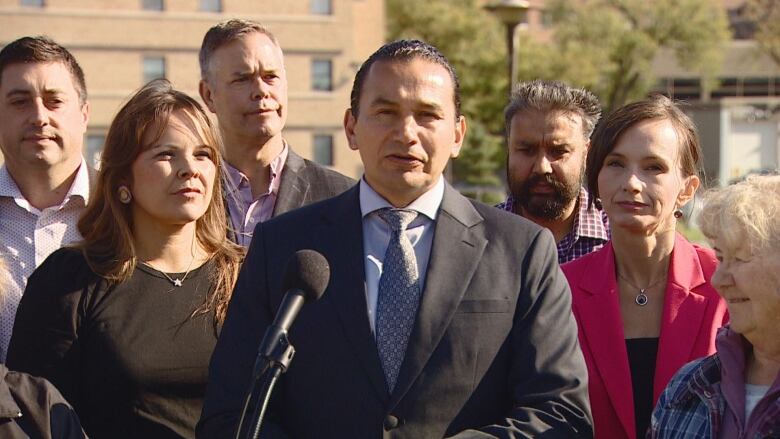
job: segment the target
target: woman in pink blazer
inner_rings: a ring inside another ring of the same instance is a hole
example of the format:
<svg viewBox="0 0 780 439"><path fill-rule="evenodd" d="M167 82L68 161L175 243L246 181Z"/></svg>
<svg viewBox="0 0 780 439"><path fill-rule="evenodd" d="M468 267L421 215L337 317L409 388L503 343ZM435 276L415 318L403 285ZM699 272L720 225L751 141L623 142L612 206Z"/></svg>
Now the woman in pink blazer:
<svg viewBox="0 0 780 439"><path fill-rule="evenodd" d="M692 199L700 183L698 170L701 153L698 137L693 122L666 97L658 96L619 108L600 122L593 135L587 160L588 188L601 201L610 221L612 240L602 249L563 266L573 292L573 310L579 326L579 338L589 371L589 389L596 439L644 438L655 402L674 373L687 362L714 352L715 331L727 321L726 305L709 283L717 264L713 251L690 244L676 232L676 222L682 215L681 208Z"/></svg>

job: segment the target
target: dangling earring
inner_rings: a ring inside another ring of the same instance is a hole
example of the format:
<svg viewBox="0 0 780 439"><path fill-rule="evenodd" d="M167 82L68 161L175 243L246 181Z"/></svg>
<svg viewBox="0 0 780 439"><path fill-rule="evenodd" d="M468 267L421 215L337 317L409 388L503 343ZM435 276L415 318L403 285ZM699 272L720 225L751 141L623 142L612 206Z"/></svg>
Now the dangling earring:
<svg viewBox="0 0 780 439"><path fill-rule="evenodd" d="M128 187L124 185L123 185L118 188L118 191L119 201L124 204L129 204L132 199L132 195Z"/></svg>
<svg viewBox="0 0 780 439"><path fill-rule="evenodd" d="M679 219L683 217L683 214L682 210L678 208L678 209L675 210L673 214L676 219Z"/></svg>

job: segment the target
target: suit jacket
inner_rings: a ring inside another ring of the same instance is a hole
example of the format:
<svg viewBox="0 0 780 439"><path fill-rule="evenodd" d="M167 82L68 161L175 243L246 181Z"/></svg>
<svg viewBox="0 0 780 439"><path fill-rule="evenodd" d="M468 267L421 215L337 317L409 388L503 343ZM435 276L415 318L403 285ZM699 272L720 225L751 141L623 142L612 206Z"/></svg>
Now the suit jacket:
<svg viewBox="0 0 780 439"><path fill-rule="evenodd" d="M573 296L573 309L579 328L579 337L589 372L589 395L593 412L596 437L614 439L644 437L644 432L636 433L631 376L618 298L613 246L610 241L604 248L562 266L569 281ZM653 400L654 404L676 371L686 363L714 352L716 331L728 320L726 306L709 281L718 264L712 251L691 244L678 234L671 257L667 279L653 387Z"/></svg>
<svg viewBox="0 0 780 439"><path fill-rule="evenodd" d="M281 176L278 196L274 207L273 216L277 216L292 210L342 193L354 185L356 181L335 171L303 158L289 148L288 155Z"/></svg>
<svg viewBox="0 0 780 439"><path fill-rule="evenodd" d="M279 189L272 216L277 216L306 205L338 195L354 185L356 181L335 171L311 161L303 158L297 154L288 146L288 155L282 171ZM228 224L231 224L230 206L225 195L225 206ZM228 236L232 241L236 241L235 231L228 226ZM223 192L227 190L227 185L223 183Z"/></svg>
<svg viewBox="0 0 780 439"><path fill-rule="evenodd" d="M466 199L447 185L436 224L426 280L417 317L394 391L389 394L367 314L364 279L359 185L336 197L294 211L258 225L229 307L228 315L211 361L206 400L197 433L198 438L231 438L242 408L258 346L282 299L282 269L293 252L310 247L326 256L331 266L330 283L321 300L304 306L289 334L297 353L286 374L282 376L272 398L263 437L328 438L436 438L464 431L459 437L590 437L591 424L586 392L586 369L578 346L567 284L557 265L555 245L550 233L519 217Z"/></svg>

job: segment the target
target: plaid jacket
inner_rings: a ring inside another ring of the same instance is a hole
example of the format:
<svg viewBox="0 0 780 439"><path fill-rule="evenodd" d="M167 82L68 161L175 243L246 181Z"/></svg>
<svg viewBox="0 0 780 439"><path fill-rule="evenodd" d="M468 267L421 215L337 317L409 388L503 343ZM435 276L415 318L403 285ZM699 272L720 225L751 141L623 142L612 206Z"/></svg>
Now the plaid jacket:
<svg viewBox="0 0 780 439"><path fill-rule="evenodd" d="M692 362L682 367L672 379L660 397L652 416L650 429L647 434L648 438L700 439L709 438L718 439L723 416L726 409L726 403L721 391L721 362L717 353ZM737 439L780 438L780 400L776 400L757 418L752 416L744 434Z"/></svg>

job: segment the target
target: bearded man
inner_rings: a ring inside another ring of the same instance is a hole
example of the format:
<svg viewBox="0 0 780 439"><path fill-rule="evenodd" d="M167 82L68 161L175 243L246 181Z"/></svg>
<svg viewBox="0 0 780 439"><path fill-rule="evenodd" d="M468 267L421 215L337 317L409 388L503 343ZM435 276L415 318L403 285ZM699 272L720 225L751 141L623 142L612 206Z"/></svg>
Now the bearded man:
<svg viewBox="0 0 780 439"><path fill-rule="evenodd" d="M583 185L587 152L590 145L589 138L601 114L601 109L597 98L588 90L572 88L564 83L538 80L519 84L505 110L505 121L507 140L507 178L510 194L506 201L496 206L522 216L550 230L557 244L558 260L560 264L576 259L602 247L609 238L608 221L597 200L592 200Z"/></svg>

